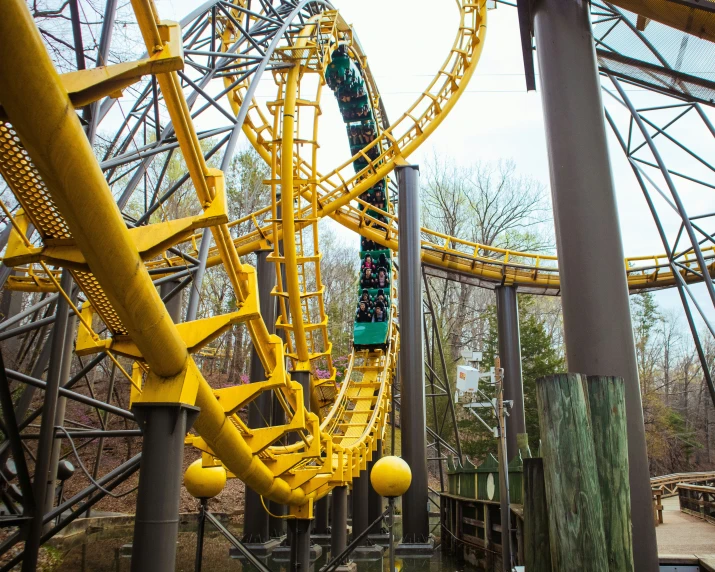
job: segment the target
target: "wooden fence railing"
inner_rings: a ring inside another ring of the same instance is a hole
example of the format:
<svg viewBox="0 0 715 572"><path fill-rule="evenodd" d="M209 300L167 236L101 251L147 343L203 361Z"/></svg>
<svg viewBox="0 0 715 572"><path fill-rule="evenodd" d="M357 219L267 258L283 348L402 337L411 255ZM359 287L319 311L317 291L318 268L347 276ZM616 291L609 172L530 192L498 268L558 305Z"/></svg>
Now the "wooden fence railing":
<svg viewBox="0 0 715 572"><path fill-rule="evenodd" d="M715 486L709 486L686 484L679 484L678 491L681 512L695 516L715 525Z"/></svg>
<svg viewBox="0 0 715 572"><path fill-rule="evenodd" d="M703 484L708 486L715 483L715 471L703 472L678 473L650 478L652 489L663 487L663 498L675 496L678 494L678 486L680 483L697 484Z"/></svg>

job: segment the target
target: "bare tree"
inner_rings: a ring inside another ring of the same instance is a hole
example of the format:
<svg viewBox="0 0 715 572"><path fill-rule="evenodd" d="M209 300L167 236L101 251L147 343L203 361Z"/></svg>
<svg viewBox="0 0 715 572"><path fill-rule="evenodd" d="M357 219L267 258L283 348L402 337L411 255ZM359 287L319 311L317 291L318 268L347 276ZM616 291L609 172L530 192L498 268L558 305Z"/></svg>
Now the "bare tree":
<svg viewBox="0 0 715 572"><path fill-rule="evenodd" d="M478 162L463 167L436 154L426 163L422 197L422 217L424 226L446 235L464 238L485 246L479 254L497 259L502 258L499 253L490 251L489 246L522 251L549 251L553 249L553 243L548 194L543 184L532 178L519 174L514 161ZM429 279L438 303L438 312L441 329L448 343L452 356L458 356L461 348L478 346L484 334L484 317L486 309L493 301L491 293L467 285ZM433 240L432 235L424 234L423 239Z"/></svg>

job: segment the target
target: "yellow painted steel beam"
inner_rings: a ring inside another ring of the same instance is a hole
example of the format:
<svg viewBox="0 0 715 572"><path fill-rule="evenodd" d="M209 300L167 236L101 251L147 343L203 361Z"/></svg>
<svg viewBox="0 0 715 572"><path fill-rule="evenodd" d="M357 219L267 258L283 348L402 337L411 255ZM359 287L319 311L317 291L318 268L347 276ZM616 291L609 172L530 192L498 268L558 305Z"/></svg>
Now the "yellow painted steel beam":
<svg viewBox="0 0 715 572"><path fill-rule="evenodd" d="M172 377L182 371L188 358L188 353L149 276L130 237L105 179L68 96L46 51L25 2L21 0L8 0L0 3L0 98L12 124L43 178L51 195L98 280L111 286L105 293L156 374ZM88 212L87 205L92 205L92 213Z"/></svg>
<svg viewBox="0 0 715 572"><path fill-rule="evenodd" d="M254 456L234 423L230 420L189 356L187 347L164 307L124 223L67 94L47 53L24 0L8 0L0 3L0 98L17 133L86 261L150 368L150 373L139 399L147 401L171 401L177 399L198 405L201 410L196 426L229 468L260 493L279 502L295 505L306 503L305 493L300 489L292 490L284 480L277 478L259 458ZM208 171L207 186L215 184L216 173ZM31 100L44 111L39 115L26 103ZM91 203L92 213L86 210Z"/></svg>
<svg viewBox="0 0 715 572"><path fill-rule="evenodd" d="M294 177L294 137L296 126L296 102L301 72L301 63L298 59L288 73L284 93L282 138L280 164L281 164L280 177L282 212L283 238L283 256L285 257L286 281L293 333L299 362L298 368L309 369L309 352L307 343L301 302L299 278L297 272L297 247L295 239L295 214L293 206L295 198ZM312 29L316 27L315 18L301 33L296 44L296 51L300 51L305 47L308 37L308 28Z"/></svg>

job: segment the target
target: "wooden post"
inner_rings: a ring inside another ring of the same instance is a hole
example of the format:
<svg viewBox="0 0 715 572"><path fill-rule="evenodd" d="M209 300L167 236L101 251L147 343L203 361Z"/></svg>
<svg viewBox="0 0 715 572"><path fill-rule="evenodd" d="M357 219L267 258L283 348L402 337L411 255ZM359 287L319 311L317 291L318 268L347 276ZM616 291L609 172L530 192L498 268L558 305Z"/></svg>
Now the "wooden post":
<svg viewBox="0 0 715 572"><path fill-rule="evenodd" d="M518 433L517 436L517 446L520 453L523 459L531 458L533 456L530 449L528 439L528 433Z"/></svg>
<svg viewBox="0 0 715 572"><path fill-rule="evenodd" d="M623 377L588 376L581 378L585 380L598 474L607 554L610 570L621 572L630 572L634 570L631 524L629 471L625 400L625 387Z"/></svg>
<svg viewBox="0 0 715 572"><path fill-rule="evenodd" d="M543 459L539 458L524 459L523 471L524 485L524 561L526 568L529 572L552 572L551 551L544 548L550 546L549 535L549 528L548 509L544 476Z"/></svg>
<svg viewBox="0 0 715 572"><path fill-rule="evenodd" d="M584 572L603 572L609 569L607 558L598 478L593 439L580 375L568 373L549 376L537 380L537 403L540 419L545 481L547 494L551 553L554 572L569 572L577 570Z"/></svg>

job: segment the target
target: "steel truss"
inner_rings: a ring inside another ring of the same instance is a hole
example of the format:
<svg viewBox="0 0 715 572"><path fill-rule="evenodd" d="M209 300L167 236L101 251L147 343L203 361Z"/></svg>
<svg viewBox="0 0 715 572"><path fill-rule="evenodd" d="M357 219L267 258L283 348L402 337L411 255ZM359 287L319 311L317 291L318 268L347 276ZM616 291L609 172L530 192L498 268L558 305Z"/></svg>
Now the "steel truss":
<svg viewBox="0 0 715 572"><path fill-rule="evenodd" d="M428 399L427 432L428 461L436 462L439 468L440 492L445 492L444 464L450 456L456 456L461 463L463 461L454 403L454 394L451 388L438 322L434 306L426 268L422 266L422 277L424 290L423 305L423 324L425 344L424 350L426 371L425 380L425 395Z"/></svg>
<svg viewBox="0 0 715 572"><path fill-rule="evenodd" d="M701 54L711 52L714 48L710 43L674 30L669 31L678 50L659 50L646 21L607 2L593 2L591 10L598 60L603 79L602 84L606 119L630 165L650 211L665 252L665 260L654 260L656 268L670 268L677 279L675 283L712 400L715 405L715 389L710 361L703 347L701 335L715 336L715 329L707 311L715 305L715 288L711 277L712 263L702 251L713 244L713 212L697 205L698 197L715 190L715 162L710 158L714 149L702 146L701 141L713 142L715 127L702 103L712 105L713 101L707 94L715 94L715 83L709 80L705 71L684 74L681 70L691 51ZM696 298L690 277L695 277L704 284L707 295L705 300ZM708 333L700 332L695 319L696 314L701 319ZM644 88L631 97L632 85Z"/></svg>
<svg viewBox="0 0 715 572"><path fill-rule="evenodd" d="M102 476L98 475L106 438L131 438L139 433L132 413L120 402L115 378L130 377L112 355L104 352L85 362L73 355L66 336L73 311L64 298L73 299L73 284L65 279L61 294L43 294L41 301L0 323L0 341L22 339L23 353L36 356L29 376L0 364L0 406L6 439L0 446L0 496L13 514L0 519L1 526L20 526L21 533L9 536L0 547L0 557L22 539L28 548L0 569L8 570L24 557L26 566L36 555L36 547L86 511L139 470L139 456L132 457ZM628 125L619 125L619 116L606 109L607 117L630 163L653 214L668 260L655 260L655 268L670 268L678 279L677 286L714 402L715 389L691 308L701 316L711 334L715 332L704 308L694 296L688 277L704 281L711 300L715 305L715 291L701 246L715 242L713 235L704 228L710 214L695 214L684 204L676 182L712 190L714 182L670 166L658 144L666 141L691 157L708 176L714 167L688 146L676 129L684 117L697 118L712 137L715 131L699 101L708 101L686 89L689 82L703 89L713 87L704 78L684 78L637 29L633 33L657 60L660 86L608 70L613 88L606 87L609 98L629 114ZM181 21L186 68L179 75L193 121L204 120L207 128L198 133L205 159L220 161L222 171L228 168L261 75L287 66L271 56L279 42L291 42L290 33L302 28L308 18L331 4L321 1L257 0L237 18L234 4L220 0L209 0ZM152 77L128 89L137 96L129 109L121 108L122 100L109 99L86 106L81 113L89 138L97 144L97 134L102 125L120 118L114 137L103 143L101 166L129 226L142 225L162 216L162 206L190 183L188 173L169 185L166 181L170 161L180 153L178 141L156 81ZM26 456L32 457L27 441L38 441L44 462L48 462L56 440L83 439L78 448L100 439L91 475L95 482L54 508L38 505ZM427 429L434 456L441 466L446 452L461 456L453 404L429 291L426 287L424 325L427 343L427 392L432 401L435 425ZM210 233L186 247L169 249L182 260L182 265L152 270L156 285L172 284L162 298L168 302L188 286L191 290L186 320L196 319L201 281L209 253ZM107 0L97 54L89 55L83 46L83 27L75 0L69 4L74 47L77 70L107 61L118 0ZM637 83L682 100L648 108L636 109L620 82ZM57 403L66 398L88 407L96 416L90 422L56 418ZM631 20L623 12L607 4L594 2L594 18L610 19L612 25L628 26ZM247 228L266 224L272 213L265 209L254 218L239 219L232 227L232 237L239 238ZM97 367L111 370L106 396L96 396L88 375ZM235 114L225 95L243 81L249 86L239 113ZM606 33L599 38L599 56L610 61L624 60L629 55L610 49ZM219 49L227 20L242 33L233 45ZM681 222L674 239L660 221L664 211L677 214ZM19 399L13 403L9 379L25 387ZM37 389L46 392L41 407L30 410ZM0 288L10 277L10 269L1 267ZM0 234L0 248L5 247L10 226ZM39 416L43 418L39 433L29 430ZM662 110L672 110L678 117L658 118ZM46 531L40 526L59 517L59 522ZM112 421L121 421L124 429L111 429ZM79 392L79 384L86 383L88 396ZM229 87L223 84L226 77L235 78ZM50 364L47 382L40 379ZM449 435L450 416L455 435ZM437 405L445 396L448 406ZM12 455L14 470L7 462Z"/></svg>
<svg viewBox="0 0 715 572"><path fill-rule="evenodd" d="M141 436L133 414L120 399L116 377L132 378L111 353L103 351L87 361L73 354L74 312L64 298L84 302L67 272L58 293L43 293L39 302L0 321L0 341L14 342L20 355L36 355L30 376L0 363L0 406L6 439L0 444L0 497L10 513L0 518L0 526L18 526L19 530L0 543L0 558L24 539L26 547L0 568L3 572L23 561L23 569L34 569L38 547L77 518L89 515L90 509L138 471L141 455L135 455L102 476L100 467L108 439L131 439ZM291 42L291 35L319 10L332 7L325 1L258 0L254 10L240 9L246 20L238 21L232 12L237 6L223 0L210 0L181 21L186 68L179 75L194 120L206 118L214 127L197 135L211 144L204 149L205 159L220 158L222 171L230 165L248 108L261 75L288 65L270 60L277 45ZM81 114L89 138L96 143L103 124L122 119L114 137L104 145L101 167L129 227L140 226L161 216L161 207L178 191L191 184L187 173L169 187L164 181L170 161L180 153L175 132L154 76L129 88L137 97L129 110L122 109L122 100L109 98L85 107ZM182 259L183 265L151 272L166 304L191 284L201 284L212 235L207 230L200 242L191 244L193 254L173 247L168 250ZM43 480L34 478L33 465L42 473L57 474L57 460L67 458L77 465L76 451L96 442L98 446L93 464L88 467L90 484L69 499L48 499ZM80 22L75 2L70 2L77 70L85 69L87 62L107 62L117 0L108 0L97 56L88 58L81 38L87 27ZM58 404L67 399L95 412L93 418L80 421L57 415ZM224 95L239 82L248 82L249 97L236 116ZM238 41L220 51L222 20L221 14L243 32ZM106 395L96 396L91 376L98 367L109 377ZM186 319L195 320L201 288L193 287ZM51 452L69 439L76 441L71 451L58 457ZM0 270L0 288L9 280L13 283L12 269L2 266ZM11 381L24 388L14 403L11 394ZM0 249L6 246L11 225L0 234ZM128 213L137 196L141 215L133 216ZM38 389L45 393L38 408L31 408ZM229 89L223 88L223 77L238 75ZM235 238L244 230L239 223L233 230ZM37 441L36 455L27 445ZM23 292L5 292L17 299ZM33 423L42 418L38 433ZM48 368L48 381L40 379ZM27 454L35 462L27 464Z"/></svg>

